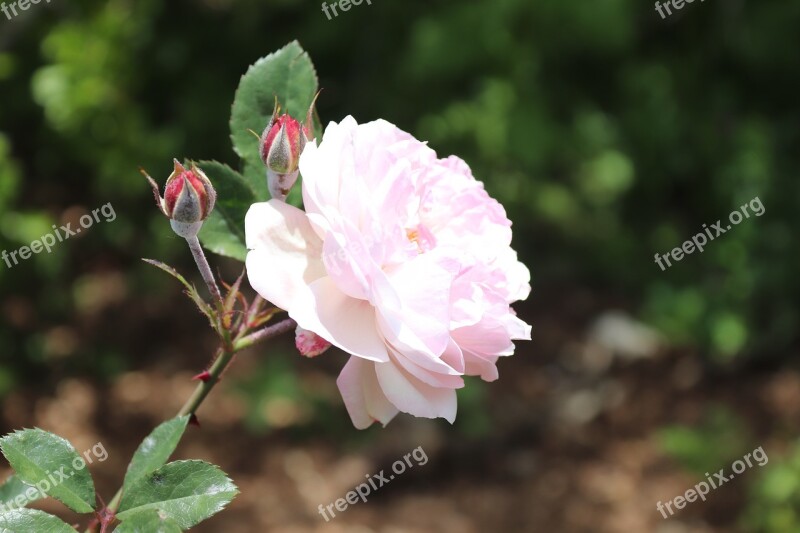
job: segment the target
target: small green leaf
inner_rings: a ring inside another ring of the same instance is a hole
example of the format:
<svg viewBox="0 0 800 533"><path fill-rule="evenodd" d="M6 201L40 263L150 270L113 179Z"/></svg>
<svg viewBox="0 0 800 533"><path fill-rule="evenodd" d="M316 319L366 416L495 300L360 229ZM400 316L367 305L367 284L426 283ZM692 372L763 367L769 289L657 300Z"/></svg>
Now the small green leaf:
<svg viewBox="0 0 800 533"><path fill-rule="evenodd" d="M236 306L237 302L242 302L244 298L240 291L241 283L245 276L247 270L243 269L242 272L232 285L224 284L227 290L224 300L223 305L226 315L226 317L230 318ZM241 304L246 307L246 303ZM241 313L238 318L241 318Z"/></svg>
<svg viewBox="0 0 800 533"><path fill-rule="evenodd" d="M190 416L182 416L167 421L161 424L156 428L142 441L129 464L123 485L123 490L127 493L127 488L140 479L164 465L177 446L188 424Z"/></svg>
<svg viewBox="0 0 800 533"><path fill-rule="evenodd" d="M247 211L257 198L251 183L238 173L226 165L213 161L199 161L198 165L208 176L217 192L217 203L209 218L204 223L199 236L200 240L207 249L215 253L243 261L246 255L244 221ZM266 182L265 171L262 170L261 181Z"/></svg>
<svg viewBox="0 0 800 533"><path fill-rule="evenodd" d="M245 177L251 184L258 200L263 201L269 198L263 165L260 158L259 143L248 130L252 130L260 134L268 124L273 112L276 96L283 110L302 123L305 119L318 88L318 80L312 61L297 41L293 41L278 51L259 60L251 66L241 80L234 99L231 120L231 135L235 151L245 162Z"/></svg>
<svg viewBox="0 0 800 533"><path fill-rule="evenodd" d="M159 261L151 259L143 258L143 261L169 274L175 278L187 288L186 293L189 297L196 305L201 312L208 318L210 325L215 331L220 331L215 318L215 314L211 307L200 295L195 286L191 284L180 274L172 267Z"/></svg>
<svg viewBox="0 0 800 533"><path fill-rule="evenodd" d="M125 521L114 530L115 533L181 533L182 530L176 522L163 511L152 510L145 512L135 514Z"/></svg>
<svg viewBox="0 0 800 533"><path fill-rule="evenodd" d="M0 533L28 533L32 532L53 533L75 533L75 529L57 517L39 510L29 509L19 509L5 513L0 514Z"/></svg>
<svg viewBox="0 0 800 533"><path fill-rule="evenodd" d="M35 488L22 482L18 477L11 475L0 487L0 513L19 507L23 507L27 504L42 498L46 496ZM20 503L15 502L19 497Z"/></svg>
<svg viewBox="0 0 800 533"><path fill-rule="evenodd" d="M46 489L47 494L59 500L77 513L87 513L92 511L96 505L95 490L91 476L83 460L71 444L61 437L37 428L17 431L0 439L0 449L16 472L20 480L29 485L43 486L45 483L51 487Z"/></svg>
<svg viewBox="0 0 800 533"><path fill-rule="evenodd" d="M170 517L183 529L189 528L221 511L238 493L238 489L221 469L208 463L195 461L179 461L168 464L141 478L127 489L127 496L123 499L117 517L124 522L139 514L158 510Z"/></svg>
<svg viewBox="0 0 800 533"><path fill-rule="evenodd" d="M194 287L179 273L172 267L160 261L151 259L144 258L141 260L169 274L175 278L185 286L188 291L194 290Z"/></svg>

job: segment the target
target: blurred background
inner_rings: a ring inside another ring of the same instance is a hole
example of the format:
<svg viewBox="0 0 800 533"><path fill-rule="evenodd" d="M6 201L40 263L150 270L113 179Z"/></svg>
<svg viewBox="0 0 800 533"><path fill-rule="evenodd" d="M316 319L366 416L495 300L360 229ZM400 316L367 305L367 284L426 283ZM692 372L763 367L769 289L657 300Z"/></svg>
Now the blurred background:
<svg viewBox="0 0 800 533"><path fill-rule="evenodd" d="M139 165L164 182L173 158L216 159L236 166L227 120L239 78L253 61L297 38L315 61L323 91L318 107L323 123L352 114L361 122L383 117L431 144L441 155L460 154L515 221L515 247L533 274L533 294L516 309L533 327L534 339L501 363L498 383L471 381L462 392L456 425L400 416L385 429L353 430L334 383L346 355L332 351L311 362L296 355L291 340L244 353L199 412L202 428L189 431L175 456L209 460L221 465L243 491L229 509L194 529L199 532L650 532L800 532L800 369L798 365L799 261L793 235L800 222L800 98L800 4L772 0L693 2L662 21L650 2L535 0L372 0L328 20L319 2L240 0L51 0L0 22L0 247L10 252L110 201L117 216L11 268L0 262L0 431L37 426L69 438L80 451L102 440L110 456L91 469L107 500L121 483L125 466L140 440L161 420L173 416L193 388L190 377L207 365L215 345L212 333L173 279L138 260L144 256L165 261L199 282L188 251L155 208ZM327 524L317 511L420 445L430 458ZM760 445L769 459L665 520L656 508ZM653 261L756 196L766 209L663 272ZM210 258L225 280L233 281L242 267L233 260ZM47 500L33 505L75 520L61 505Z"/></svg>

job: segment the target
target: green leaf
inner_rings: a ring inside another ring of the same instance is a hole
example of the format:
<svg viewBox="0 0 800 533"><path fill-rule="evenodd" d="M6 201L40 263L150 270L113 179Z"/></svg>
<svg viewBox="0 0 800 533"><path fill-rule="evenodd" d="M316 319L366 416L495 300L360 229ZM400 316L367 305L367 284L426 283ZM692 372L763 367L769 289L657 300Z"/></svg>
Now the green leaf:
<svg viewBox="0 0 800 533"><path fill-rule="evenodd" d="M179 273L172 267L159 261L151 259L143 258L143 261L169 274L183 284L186 289L186 293L204 315L208 318L210 325L214 330L219 331L219 327L216 323L214 311L204 299L200 295L195 286L191 284Z"/></svg>
<svg viewBox="0 0 800 533"><path fill-rule="evenodd" d="M205 221L199 234L199 238L206 249L216 254L223 256L228 257L244 262L247 255L247 249L244 242L239 237L232 233L227 223L220 213L214 211Z"/></svg>
<svg viewBox="0 0 800 533"><path fill-rule="evenodd" d="M35 488L22 482L18 477L11 475L0 487L0 503L5 507L0 507L0 514L16 507L23 507L27 504L42 498L46 496ZM24 503L20 504L16 502L16 498L24 498Z"/></svg>
<svg viewBox="0 0 800 533"><path fill-rule="evenodd" d="M244 161L242 175L245 180L255 191L257 201L268 201L271 197L268 191L266 168L259 158L258 163ZM253 150L258 151L258 143L253 137L254 143Z"/></svg>
<svg viewBox="0 0 800 533"><path fill-rule="evenodd" d="M224 298L223 307L226 314L226 319L230 320L236 306L237 302L241 302L240 297L244 300L244 297L240 291L241 284L246 274L246 269L243 269L242 272L232 285L230 286L223 282L223 283L227 290L227 293ZM246 303L242 303L243 307L246 307ZM238 318L242 319L242 314L240 314Z"/></svg>
<svg viewBox="0 0 800 533"><path fill-rule="evenodd" d="M172 276L184 285L189 292L195 290L194 286L189 283L179 272L172 267L160 261L151 259L143 258L142 260L147 263L151 265L156 267Z"/></svg>
<svg viewBox="0 0 800 533"><path fill-rule="evenodd" d="M90 474L79 454L66 439L37 428L17 431L0 439L0 449L16 472L20 480L29 485L43 486L45 482L51 487L46 490L47 494L59 500L77 513L89 513L94 509L96 502L94 485Z"/></svg>
<svg viewBox="0 0 800 533"><path fill-rule="evenodd" d="M183 529L189 528L221 511L238 493L238 489L220 468L205 462L193 460L194 461L178 461L168 464L141 478L127 489L127 496L123 499L117 517L122 521L129 520L140 514L158 510L170 517Z"/></svg>
<svg viewBox="0 0 800 533"><path fill-rule="evenodd" d="M245 216L250 206L256 202L256 194L251 184L241 175L226 165L213 161L201 161L196 164L207 174L217 192L217 203L210 217L204 223L199 236L200 240L207 249L215 253L243 261L246 255L244 223ZM262 170L261 181L266 182L265 171Z"/></svg>
<svg viewBox="0 0 800 533"><path fill-rule="evenodd" d="M181 533L182 530L176 522L163 511L153 510L132 515L129 519L121 523L114 531L116 533Z"/></svg>
<svg viewBox="0 0 800 533"><path fill-rule="evenodd" d="M190 416L183 416L166 421L156 428L142 441L129 464L123 485L124 495L127 488L140 479L164 465L174 451L186 429Z"/></svg>
<svg viewBox="0 0 800 533"><path fill-rule="evenodd" d="M5 513L0 514L0 533L28 533L32 532L61 533L76 533L75 529L57 517L39 510L29 509L19 509Z"/></svg>
<svg viewBox="0 0 800 533"><path fill-rule="evenodd" d="M283 48L254 63L241 80L234 99L231 120L231 134L234 150L245 162L245 178L249 181L259 200L265 200L269 198L263 167L259 152L259 141L247 130L251 130L260 134L268 124L273 112L276 95L283 110L303 123L318 88L318 80L312 61L297 41L293 41Z"/></svg>
<svg viewBox="0 0 800 533"><path fill-rule="evenodd" d="M298 180L294 186L291 190L286 200L286 204L292 205L301 209L303 208L302 187L302 176L298 176Z"/></svg>

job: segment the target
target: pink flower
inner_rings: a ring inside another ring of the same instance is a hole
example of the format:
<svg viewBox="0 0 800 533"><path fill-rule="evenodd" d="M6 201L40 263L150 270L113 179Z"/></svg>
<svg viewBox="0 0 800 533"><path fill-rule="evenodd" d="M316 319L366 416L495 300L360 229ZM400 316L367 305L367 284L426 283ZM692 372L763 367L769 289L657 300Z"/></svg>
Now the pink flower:
<svg viewBox="0 0 800 533"><path fill-rule="evenodd" d="M463 161L455 157L438 160L433 149L383 120L360 125L349 116L339 124L330 123L320 144L309 142L300 158L305 211L274 200L253 205L246 216L247 270L251 285L265 298L287 311L303 329L309 330L351 355L337 382L355 427L364 429L377 420L385 425L400 411L421 417L443 417L452 423L456 415L456 389L464 386L463 375L477 375L490 382L498 378L496 363L500 357L514 354L513 340L530 340L531 327L516 317L509 304L528 297L530 274L511 247L511 225L502 206L488 195Z"/></svg>

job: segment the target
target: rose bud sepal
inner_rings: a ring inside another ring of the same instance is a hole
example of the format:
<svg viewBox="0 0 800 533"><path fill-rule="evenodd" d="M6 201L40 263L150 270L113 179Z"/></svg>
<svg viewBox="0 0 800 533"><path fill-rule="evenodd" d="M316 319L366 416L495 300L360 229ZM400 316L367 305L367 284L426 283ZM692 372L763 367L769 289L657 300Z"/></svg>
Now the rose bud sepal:
<svg viewBox="0 0 800 533"><path fill-rule="evenodd" d="M163 199L159 196L157 183L149 176L143 172L153 188L158 207L170 220L172 230L181 237L188 238L196 236L205 220L213 210L216 200L216 192L207 176L193 163L190 169L186 169L179 161L175 160L173 173L167 178Z"/></svg>

